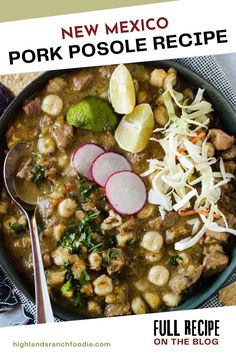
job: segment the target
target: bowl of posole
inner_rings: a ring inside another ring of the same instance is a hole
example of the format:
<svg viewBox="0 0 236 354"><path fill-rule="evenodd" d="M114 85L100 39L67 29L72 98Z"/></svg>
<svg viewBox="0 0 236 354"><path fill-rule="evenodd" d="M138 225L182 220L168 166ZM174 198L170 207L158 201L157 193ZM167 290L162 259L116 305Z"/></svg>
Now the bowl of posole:
<svg viewBox="0 0 236 354"><path fill-rule="evenodd" d="M219 93L219 91L202 77L186 67L174 61L159 61L146 63L144 64L148 65L165 68L174 67L182 75L194 86L205 89L205 96L212 104L218 119L224 130L231 134L236 134L236 114L233 108L224 96ZM62 70L46 72L37 78L32 82L16 97L2 116L0 120L0 148L1 174L3 170L4 152L6 148L4 141L7 129L13 120L16 114L21 107L24 101L28 99L38 91L52 78L66 73L72 70ZM194 292L177 307L173 310L180 310L193 309L198 307L211 296L216 293L218 289L222 286L235 269L236 265L236 243L233 241L229 251L230 257L230 261L228 267L220 274L208 280L200 289ZM6 273L13 282L24 294L28 299L34 301L34 292L31 284L25 280L20 271L12 262L11 258L7 251L2 236L0 239L0 263ZM57 304L53 304L54 314L60 318L66 320L74 320L82 318L68 310ZM0 180L2 184L3 178Z"/></svg>

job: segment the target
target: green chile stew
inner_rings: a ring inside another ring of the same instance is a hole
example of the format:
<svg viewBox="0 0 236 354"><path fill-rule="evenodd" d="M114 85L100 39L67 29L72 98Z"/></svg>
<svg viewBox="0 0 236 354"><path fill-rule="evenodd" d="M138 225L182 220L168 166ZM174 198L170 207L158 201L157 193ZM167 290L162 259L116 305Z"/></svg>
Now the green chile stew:
<svg viewBox="0 0 236 354"><path fill-rule="evenodd" d="M235 234L236 219L232 207L232 194L235 190L236 148L234 138L216 127L215 116L210 103L204 99L203 91L193 87L172 68L167 71L138 64L131 64L78 70L50 80L43 90L25 103L6 133L6 142L9 149L19 142L29 142L31 147L29 154L21 163L16 178L16 189L23 200L38 203L41 217L39 225L41 247L51 300L71 309L76 313L91 317L126 315L159 311L176 306L201 284L201 279L215 275L226 268L229 260L227 250L230 245L230 234ZM33 269L30 241L25 218L3 190L0 203L0 219L7 249L24 274L31 280ZM89 154L100 150L96 157L106 155L96 178L105 180L99 184L92 174L94 161ZM113 175L120 182L112 189ZM116 171L109 156L117 159ZM138 190L126 189L126 182L128 187L134 183ZM82 157L82 147L88 148ZM123 180L126 196L122 191Z"/></svg>

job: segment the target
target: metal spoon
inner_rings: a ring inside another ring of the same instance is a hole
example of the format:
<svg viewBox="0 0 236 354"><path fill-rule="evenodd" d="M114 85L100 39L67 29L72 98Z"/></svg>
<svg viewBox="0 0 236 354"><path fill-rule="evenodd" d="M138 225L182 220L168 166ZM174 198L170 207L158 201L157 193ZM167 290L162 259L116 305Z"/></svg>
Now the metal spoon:
<svg viewBox="0 0 236 354"><path fill-rule="evenodd" d="M37 316L36 321L38 323L54 322L54 318L50 301L44 269L40 246L37 224L37 213L38 209L35 204L30 204L22 200L16 192L15 183L15 179L20 159L28 154L30 146L28 143L19 143L11 148L7 154L4 163L3 173L5 186L10 196L15 203L21 210L27 219L30 236L34 268L34 280L35 294L36 312ZM29 214L33 214L32 219Z"/></svg>

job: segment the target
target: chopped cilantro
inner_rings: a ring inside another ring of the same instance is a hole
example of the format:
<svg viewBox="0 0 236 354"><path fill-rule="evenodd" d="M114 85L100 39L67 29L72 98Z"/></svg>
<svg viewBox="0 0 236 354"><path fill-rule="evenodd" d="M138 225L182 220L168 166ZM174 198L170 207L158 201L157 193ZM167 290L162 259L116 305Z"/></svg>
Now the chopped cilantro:
<svg viewBox="0 0 236 354"><path fill-rule="evenodd" d="M112 251L112 249L109 249L107 253L107 256L108 260L117 259L119 256L119 252L115 251Z"/></svg>
<svg viewBox="0 0 236 354"><path fill-rule="evenodd" d="M73 195L72 194L73 199L78 203L76 207L76 210L79 211L83 211L82 204L81 206L80 201L78 197Z"/></svg>
<svg viewBox="0 0 236 354"><path fill-rule="evenodd" d="M66 262L64 263L64 267L66 270L66 281L60 290L62 295L66 296L68 292L72 290L75 291L79 291L81 287L89 282L91 278L85 269L81 274L79 280L75 279L71 268L72 264L70 262ZM77 292L75 296L71 299L70 298L70 303L75 306L83 307L84 305L84 297L82 293Z"/></svg>
<svg viewBox="0 0 236 354"><path fill-rule="evenodd" d="M111 248L106 251L106 252L103 256L103 258L101 262L101 266L103 267L107 267L112 261L113 260L119 258L120 254L117 250Z"/></svg>
<svg viewBox="0 0 236 354"><path fill-rule="evenodd" d="M42 158L42 156L39 152L33 151L32 154L33 157L37 159L38 159Z"/></svg>
<svg viewBox="0 0 236 354"><path fill-rule="evenodd" d="M70 262L65 262L64 264L64 268L65 268L67 272L66 275L66 279L69 279L72 275L73 277L72 273L71 264Z"/></svg>
<svg viewBox="0 0 236 354"><path fill-rule="evenodd" d="M93 241L92 235L89 230L89 228L87 231L82 233L79 239L80 240L80 244L83 244L89 247L90 249L95 247L96 245L97 247L97 243Z"/></svg>
<svg viewBox="0 0 236 354"><path fill-rule="evenodd" d="M95 184L90 182L84 177L80 175L80 185L79 194L84 198L88 198L91 194L94 191L98 189L98 186Z"/></svg>
<svg viewBox="0 0 236 354"><path fill-rule="evenodd" d="M10 229L16 234L19 235L26 231L26 225L21 224L17 222L14 223L10 225Z"/></svg>
<svg viewBox="0 0 236 354"><path fill-rule="evenodd" d="M76 253L82 245L86 245L89 249L93 249L98 247L98 243L93 239L93 233L100 233L100 226L97 224L96 219L100 214L100 211L88 211L85 215L83 219L80 223L71 224L65 231L63 236L59 243L59 245L68 249L70 253Z"/></svg>
<svg viewBox="0 0 236 354"><path fill-rule="evenodd" d="M184 278L186 278L188 282L192 282L193 280L192 276L186 275L184 275Z"/></svg>
<svg viewBox="0 0 236 354"><path fill-rule="evenodd" d="M103 202L107 202L107 199L105 195L104 195L98 199L98 201Z"/></svg>
<svg viewBox="0 0 236 354"><path fill-rule="evenodd" d="M72 224L71 226L67 228L62 238L59 242L59 245L65 248L67 248L70 253L72 253L77 252L81 244L80 239L79 233L78 232Z"/></svg>
<svg viewBox="0 0 236 354"><path fill-rule="evenodd" d="M178 255L173 255L175 256L171 256L169 259L169 263L173 266L178 266L181 262L182 260L183 262L183 258L182 257Z"/></svg>
<svg viewBox="0 0 236 354"><path fill-rule="evenodd" d="M106 259L102 258L101 263L102 268L103 267L107 267L107 266L109 263Z"/></svg>
<svg viewBox="0 0 236 354"><path fill-rule="evenodd" d="M82 286L88 283L91 279L89 275L85 269L81 274L79 280L80 285Z"/></svg>
<svg viewBox="0 0 236 354"><path fill-rule="evenodd" d="M37 184L39 180L43 179L45 176L45 171L44 167L39 165L36 163L33 167L31 173L32 171L33 178L32 176L32 181L36 184Z"/></svg>
<svg viewBox="0 0 236 354"><path fill-rule="evenodd" d="M92 220L97 218L101 213L100 211L93 211L91 210L87 212L84 217L82 221L82 224L85 224L91 221Z"/></svg>
<svg viewBox="0 0 236 354"><path fill-rule="evenodd" d="M73 289L72 277L70 277L64 284L61 288L60 291L61 289L61 294L64 295L65 295L70 291Z"/></svg>
<svg viewBox="0 0 236 354"><path fill-rule="evenodd" d="M101 243L97 244L89 249L89 252L92 252L97 253L101 251L101 248L103 245L102 241Z"/></svg>
<svg viewBox="0 0 236 354"><path fill-rule="evenodd" d="M117 240L116 235L112 235L109 240L109 243L111 247L116 247L118 244Z"/></svg>
<svg viewBox="0 0 236 354"><path fill-rule="evenodd" d="M70 302L71 302L72 305L78 307L76 306L83 307L84 305L84 297L81 293L77 293Z"/></svg>

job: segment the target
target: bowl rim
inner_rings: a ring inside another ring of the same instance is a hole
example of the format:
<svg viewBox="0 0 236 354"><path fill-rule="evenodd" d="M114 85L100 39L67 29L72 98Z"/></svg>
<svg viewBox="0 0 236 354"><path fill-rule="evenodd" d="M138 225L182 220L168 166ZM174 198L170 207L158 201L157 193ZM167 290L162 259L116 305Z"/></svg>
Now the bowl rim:
<svg viewBox="0 0 236 354"><path fill-rule="evenodd" d="M230 122L226 123L224 119L220 119L227 131L233 130L233 134L236 134L236 112L231 104L227 99L215 86L193 70L186 66L174 60L157 60L136 64L143 64L149 66L157 66L165 68L173 67L191 83L195 86L204 88L208 97L214 102L213 105L219 107L216 111L217 115L222 114L226 110L228 115L232 115L234 121L232 126ZM4 135L9 122L11 122L14 118L14 114L21 106L23 102L36 94L47 82L51 78L71 72L82 69L82 68L77 67L72 69L64 69L48 71L41 74L26 86L13 100L0 118L0 137ZM204 287L198 290L195 294L191 294L186 300L177 307L168 309L162 312L196 309L211 297L225 283L236 268L236 244L235 241L231 256L231 261L225 270L213 279L212 284L206 288ZM21 274L17 271L15 266L10 262L10 258L7 254L7 258L3 257L1 252L0 254L0 264L4 271L17 288L23 293L25 297L34 303L34 297L29 289L24 283L24 279ZM79 320L87 318L77 314L72 314L70 310L64 308L55 303L52 303L55 316L63 320Z"/></svg>

